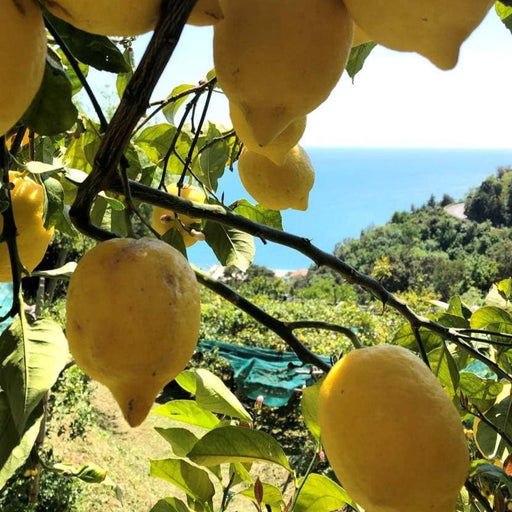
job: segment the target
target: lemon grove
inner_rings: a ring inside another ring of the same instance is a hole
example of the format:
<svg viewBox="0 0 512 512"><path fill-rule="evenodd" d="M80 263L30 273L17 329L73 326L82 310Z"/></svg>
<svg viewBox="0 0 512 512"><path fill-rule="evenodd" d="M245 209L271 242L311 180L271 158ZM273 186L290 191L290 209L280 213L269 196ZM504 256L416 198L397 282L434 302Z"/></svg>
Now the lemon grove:
<svg viewBox="0 0 512 512"><path fill-rule="evenodd" d="M45 396L72 359L87 375L107 385L131 427L143 422L163 387L174 379L193 398L172 401L156 409L158 414L201 428L201 436L177 427L162 435L174 451L171 458L150 461L152 475L165 479L186 494L186 502L174 496L157 502L153 510L228 510L235 494L252 501L258 510L315 511L362 509L373 512L504 510L512 495L508 455L511 448L508 420L510 377L511 280L494 285L492 303L472 312L457 298L428 318L420 316L371 277L362 274L306 240L283 231L281 209L306 210L316 172L300 142L310 113L327 100L343 73L356 74L375 44L422 55L443 70L455 67L460 46L492 7L509 27L512 7L486 0L417 3L340 0L208 0L103 2L99 0L3 0L0 11L5 29L0 36L3 76L0 86L0 130L1 208L0 280L13 282L13 302L5 317L12 322L0 338L0 481L3 486L24 463L96 483L105 480L105 471L65 470L37 458L44 432ZM302 415L318 450L306 474L297 474L284 451L270 434L254 428L255 417L211 372L187 368L198 341L200 320L199 284L230 301L282 338L305 364L316 366L328 376L302 391ZM221 265L246 270L254 259L254 236L298 250L396 310L406 322L388 343L365 348L350 328L309 318L297 323L277 319L196 268L187 260L187 248L197 242L209 245ZM186 23L213 26L214 70L197 85L178 85L160 102L150 97ZM32 273L47 279L68 279L66 327L46 318L26 318L21 278ZM36 270L55 231L76 239L79 232L99 242L78 261L55 269ZM332 367L309 350L295 329L327 329L348 336L354 348ZM119 106L108 121L86 79L90 67L116 74ZM290 496L249 470L254 462L273 463L289 473L293 488ZM229 204L216 192L227 169L236 171L251 200L243 198ZM227 96L233 126L225 128L207 120L208 107L218 93ZM132 37L150 31L154 33L140 65L133 65ZM98 121L81 111L75 95L85 89ZM335 474L314 471L323 446ZM489 370L475 374L477 362Z"/></svg>

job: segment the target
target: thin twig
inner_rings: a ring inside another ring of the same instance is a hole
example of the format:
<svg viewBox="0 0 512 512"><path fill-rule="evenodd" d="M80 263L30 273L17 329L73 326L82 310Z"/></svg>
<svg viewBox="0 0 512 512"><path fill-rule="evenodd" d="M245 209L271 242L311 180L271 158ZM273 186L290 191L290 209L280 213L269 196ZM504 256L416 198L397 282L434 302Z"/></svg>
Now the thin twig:
<svg viewBox="0 0 512 512"><path fill-rule="evenodd" d="M350 329L346 327L331 323L320 321L302 320L300 321L286 322L286 324L291 330L300 329L320 329L332 331L340 333L344 335L349 338L351 342L355 349L364 348L364 344L360 340L358 336Z"/></svg>

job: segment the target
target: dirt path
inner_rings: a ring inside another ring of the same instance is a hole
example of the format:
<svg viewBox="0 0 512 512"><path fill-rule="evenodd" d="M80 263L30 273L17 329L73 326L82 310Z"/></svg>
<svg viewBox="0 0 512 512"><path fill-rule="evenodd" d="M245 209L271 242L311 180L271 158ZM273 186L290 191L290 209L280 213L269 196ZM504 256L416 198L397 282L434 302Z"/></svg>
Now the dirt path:
<svg viewBox="0 0 512 512"><path fill-rule="evenodd" d="M457 218L462 220L466 220L468 218L467 217L464 212L465 204L464 202L459 202L461 203L456 203L448 205L445 207L445 211L451 215Z"/></svg>

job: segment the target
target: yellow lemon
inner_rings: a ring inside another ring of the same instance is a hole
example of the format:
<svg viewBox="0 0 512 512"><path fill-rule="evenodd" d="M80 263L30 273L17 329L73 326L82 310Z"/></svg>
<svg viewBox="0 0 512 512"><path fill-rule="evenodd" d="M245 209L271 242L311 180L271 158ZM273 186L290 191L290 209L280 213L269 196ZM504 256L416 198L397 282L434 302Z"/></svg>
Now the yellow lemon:
<svg viewBox="0 0 512 512"><path fill-rule="evenodd" d="M13 187L10 193L17 232L16 242L19 257L22 264L28 272L32 272L42 260L53 235L54 229L44 229L43 217L45 202L45 192L43 187L24 174L10 171L9 180ZM4 240L0 245L0 282L8 282L12 280L12 272L7 244ZM0 214L0 233L2 233L4 223L3 216Z"/></svg>
<svg viewBox="0 0 512 512"><path fill-rule="evenodd" d="M302 116L294 120L270 143L262 146L258 144L254 138L251 127L247 122L243 114L236 104L230 102L229 106L231 121L238 137L243 143L246 148L250 150L265 156L279 166L284 163L288 151L298 143L304 133L306 126L306 116Z"/></svg>
<svg viewBox="0 0 512 512"><path fill-rule="evenodd" d="M345 0L345 4L355 23L367 34L370 39L391 49L402 51L414 51L424 56L441 69L451 69L456 65L461 44L481 22L494 2L490 0L456 0L449 2L442 0L425 0L421 1L393 0L384 3L380 0Z"/></svg>
<svg viewBox="0 0 512 512"><path fill-rule="evenodd" d="M202 219L194 218L179 213L178 218L175 212L160 207L154 206L152 214L151 223L156 232L162 235L170 229L177 229L181 235L183 239L185 247L193 245L198 239L190 234L186 227L199 223ZM202 189L192 185L184 184L179 195L178 188L175 183L167 187L167 191L172 194L177 195L192 202L205 203L206 197Z"/></svg>
<svg viewBox="0 0 512 512"><path fill-rule="evenodd" d="M371 41L370 37L358 26L354 24L354 33L353 42L352 46L355 47L365 43Z"/></svg>
<svg viewBox="0 0 512 512"><path fill-rule="evenodd" d="M70 351L79 367L87 374L107 386L118 403L128 423L136 427L144 420L161 389L184 369L193 354L199 334L200 314L200 300L198 284L189 263L180 252L164 242L156 239L131 239L123 238L101 242L82 257L71 277L67 295L67 325L66 330Z"/></svg>
<svg viewBox="0 0 512 512"><path fill-rule="evenodd" d="M51 13L78 28L91 33L109 36L133 36L153 30L158 19L161 0L41 0Z"/></svg>
<svg viewBox="0 0 512 512"><path fill-rule="evenodd" d="M330 371L322 384L319 397L319 420L323 445L330 463L340 481L352 498L368 512L453 512L458 494L467 476L469 465L468 447L459 415L455 407L435 377L423 362L411 352L399 346L380 345L353 351L344 356Z"/></svg>
<svg viewBox="0 0 512 512"><path fill-rule="evenodd" d="M259 145L265 146L281 133L294 119L308 114L324 101L338 81L345 66L353 39L353 23L342 1L338 0L313 1L309 0L219 0L224 19L214 26L214 61L219 85L231 102L237 104L252 129L254 138Z"/></svg>
<svg viewBox="0 0 512 512"><path fill-rule="evenodd" d="M300 146L296 146L289 151L283 164L277 165L264 156L244 148L240 156L238 163L239 176L244 187L251 196L262 205L270 209L277 210L292 208L299 210L306 210L308 206L309 193L314 183L314 171L310 159L304 150Z"/></svg>
<svg viewBox="0 0 512 512"><path fill-rule="evenodd" d="M223 17L222 11L220 7L219 0L197 0L197 1L187 21L188 24L199 26L213 25L222 19Z"/></svg>
<svg viewBox="0 0 512 512"><path fill-rule="evenodd" d="M22 116L31 103L40 86L44 73L47 43L46 34L42 14L38 4L33 0L0 0L0 60L2 64L2 73L0 83L0 135L5 134Z"/></svg>

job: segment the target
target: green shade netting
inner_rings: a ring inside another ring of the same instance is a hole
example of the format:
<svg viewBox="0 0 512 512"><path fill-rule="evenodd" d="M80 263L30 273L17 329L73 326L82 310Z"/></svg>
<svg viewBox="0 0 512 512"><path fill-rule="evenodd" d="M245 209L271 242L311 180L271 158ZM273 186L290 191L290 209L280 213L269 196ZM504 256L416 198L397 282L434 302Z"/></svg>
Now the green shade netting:
<svg viewBox="0 0 512 512"><path fill-rule="evenodd" d="M283 406L288 402L296 388L300 389L314 382L311 365L303 365L294 352L284 352L268 349L233 344L211 340L201 340L198 346L198 351L208 351L216 349L219 355L228 360L234 371L234 377L238 388L249 398L256 400L258 396L263 396L265 405L275 407ZM328 364L330 358L322 357Z"/></svg>

